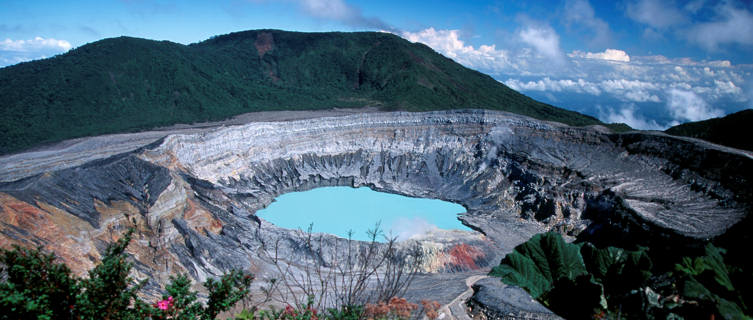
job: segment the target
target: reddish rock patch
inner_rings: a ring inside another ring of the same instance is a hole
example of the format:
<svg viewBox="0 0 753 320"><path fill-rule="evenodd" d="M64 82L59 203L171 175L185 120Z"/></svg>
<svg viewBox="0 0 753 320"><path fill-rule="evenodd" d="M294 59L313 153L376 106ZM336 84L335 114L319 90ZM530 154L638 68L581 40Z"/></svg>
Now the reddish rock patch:
<svg viewBox="0 0 753 320"><path fill-rule="evenodd" d="M218 220L210 213L190 199L187 199L187 206L183 218L187 221L188 225L201 234L206 235L207 231L217 234L222 230L222 223Z"/></svg>
<svg viewBox="0 0 753 320"><path fill-rule="evenodd" d="M56 224L66 219L55 219L54 213L71 215L63 211L55 210L53 214L28 203L19 200L7 194L0 193L0 220L6 224L0 231L0 247L10 249L14 244L32 248L40 246L47 252L54 252L59 259L66 264L78 275L82 275L94 265L88 256L98 258L98 253L88 251L91 246L75 242L65 231L66 225ZM26 230L25 234L12 233L11 226L21 230ZM3 230L6 228L11 230Z"/></svg>
<svg viewBox="0 0 753 320"><path fill-rule="evenodd" d="M485 256L484 252L478 248L464 243L462 244L456 245L451 248L449 253L451 258L451 263L465 270L475 270L479 268L475 261Z"/></svg>
<svg viewBox="0 0 753 320"><path fill-rule="evenodd" d="M274 38L272 34L267 32L262 32L258 34L254 44L260 58L263 58L264 54L274 49Z"/></svg>

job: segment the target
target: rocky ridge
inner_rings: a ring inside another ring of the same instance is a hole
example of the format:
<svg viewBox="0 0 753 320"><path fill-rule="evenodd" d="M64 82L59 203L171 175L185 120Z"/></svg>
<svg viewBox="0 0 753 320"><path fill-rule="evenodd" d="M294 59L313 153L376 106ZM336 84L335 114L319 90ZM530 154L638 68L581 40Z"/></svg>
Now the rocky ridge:
<svg viewBox="0 0 753 320"><path fill-rule="evenodd" d="M187 272L198 281L234 267L268 275L272 270L264 253L273 242L291 257L300 254L301 234L275 226L253 215L255 211L268 205L279 194L325 186L361 186L416 197L436 198L464 205L468 213L458 218L478 232L447 232L418 239L429 258L423 267L428 273L476 270L499 263L499 258L536 233L554 229L571 237L592 232L606 221L620 221L625 228L672 238L702 239L720 235L750 212L753 158L747 153L703 142L656 133L612 134L600 126L576 128L501 112L468 110L424 113L372 113L281 122L261 122L229 127L207 128L190 133L169 135L141 148L113 156L107 154L80 165L65 165L66 154L58 155L59 170L49 166L30 166L20 172L6 156L0 164L18 180L0 183L0 245L41 245L54 251L79 273L91 266L105 246L130 226L138 230L130 249L139 277L150 279L149 289L156 293L168 273ZM324 235L328 249L343 239ZM0 173L0 181L9 181L5 173Z"/></svg>

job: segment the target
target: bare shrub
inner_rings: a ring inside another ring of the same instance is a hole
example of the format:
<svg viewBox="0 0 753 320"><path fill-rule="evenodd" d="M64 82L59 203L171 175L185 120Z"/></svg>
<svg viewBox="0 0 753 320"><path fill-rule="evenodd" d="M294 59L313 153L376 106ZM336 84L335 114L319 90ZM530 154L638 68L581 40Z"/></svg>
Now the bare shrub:
<svg viewBox="0 0 753 320"><path fill-rule="evenodd" d="M368 231L369 241L364 242L353 240L351 231L347 239L337 238L321 234L314 234L310 225L307 231L298 230L300 242L292 241L283 246L280 239L274 242L274 247L263 247L263 254L272 262L280 278L270 279L269 286L265 290L269 296L273 296L284 304L294 303L298 306L309 304L320 310L333 308L337 309L387 302L392 298L402 296L419 270L423 257L419 245L415 243L398 243L396 239L384 236L385 242L376 241L383 234L378 222L374 228Z"/></svg>

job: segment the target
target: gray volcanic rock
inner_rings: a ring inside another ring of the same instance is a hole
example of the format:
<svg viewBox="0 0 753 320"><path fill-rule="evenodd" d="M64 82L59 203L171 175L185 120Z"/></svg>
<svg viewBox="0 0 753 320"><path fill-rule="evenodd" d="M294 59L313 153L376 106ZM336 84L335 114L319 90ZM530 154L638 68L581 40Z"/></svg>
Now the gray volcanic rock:
<svg viewBox="0 0 753 320"><path fill-rule="evenodd" d="M518 287L507 285L501 282L499 278L486 278L478 281L473 287L474 293L467 304L471 309L471 313L475 315L481 314L487 319L562 319L553 313L535 300L524 290Z"/></svg>
<svg viewBox="0 0 753 320"><path fill-rule="evenodd" d="M383 113L290 122L257 124L228 128L197 135L175 135L167 137L161 145L142 154L145 160L173 169L180 169L192 176L222 187L232 197L253 210L265 206L279 194L329 185L369 186L375 189L417 197L431 197L459 203L467 207L470 217L489 215L503 219L520 219L548 226L564 223L572 227L583 227L580 217L587 205L609 190L624 207L651 223L690 237L704 238L719 235L744 216L750 191L750 156L739 152L730 152L662 135L642 134L610 135L591 128L575 128L487 111L463 112L403 113ZM715 155L705 162L734 164L734 167L707 167L700 161L691 162L687 159L700 159Z"/></svg>
<svg viewBox="0 0 753 320"><path fill-rule="evenodd" d="M93 211L95 199L111 201L127 201L139 208L140 213L147 212L148 208L154 205L158 197L171 182L171 178L167 169L142 160L130 154L124 154L101 160L93 161L78 167L56 171L43 175L39 175L3 185L1 191L28 203L33 203L38 199L43 199L48 203L60 208L66 208L68 212L88 222L95 228L99 227L99 212Z"/></svg>
<svg viewBox="0 0 753 320"><path fill-rule="evenodd" d="M1 163L14 176L27 176L22 180L0 183L0 244L44 245L82 272L98 259L102 249L127 227L135 227L138 233L129 249L134 258L139 277L150 279L148 289L157 294L168 273L187 272L198 281L235 267L274 277L268 253L272 246L299 267L330 256L346 240L322 234L322 254L314 254L301 246L305 235L277 227L253 215L280 194L325 186L367 186L376 190L416 197L435 198L458 203L468 210L459 219L478 232L447 231L417 239L427 259L421 269L427 272L448 272L476 270L497 264L504 255L535 234L552 229L573 237L616 226L637 237L660 235L667 239L702 239L718 236L747 215L751 208L753 157L744 152L694 140L653 133L610 134L602 127L575 128L500 112L473 110L420 113L373 113L282 122L261 122L229 127L209 128L168 136L148 146L113 157L71 167L65 160L80 161L81 152L56 154L55 162Z"/></svg>

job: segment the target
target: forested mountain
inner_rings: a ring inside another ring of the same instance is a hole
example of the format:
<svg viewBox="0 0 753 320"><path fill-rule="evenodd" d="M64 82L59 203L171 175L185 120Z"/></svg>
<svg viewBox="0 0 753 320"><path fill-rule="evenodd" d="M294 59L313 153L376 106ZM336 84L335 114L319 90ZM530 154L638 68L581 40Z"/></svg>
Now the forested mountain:
<svg viewBox="0 0 753 320"><path fill-rule="evenodd" d="M740 149L753 151L753 141L750 137L752 132L750 125L753 124L753 109L748 109L719 118L716 118L695 122L686 123L672 127L666 130L668 134L685 136L703 139L715 143Z"/></svg>
<svg viewBox="0 0 753 320"><path fill-rule="evenodd" d="M223 35L190 45L125 37L106 39L85 45L53 58L23 63L0 69L0 154L17 151L37 145L77 137L146 129L165 125L222 119L242 113L267 110L309 110L339 107L377 107L383 110L420 111L459 108L482 108L508 111L540 119L557 121L573 125L599 124L597 119L536 101L515 91L486 75L464 67L422 44L412 43L393 34L374 32L344 33L304 33L273 30L253 30Z"/></svg>

